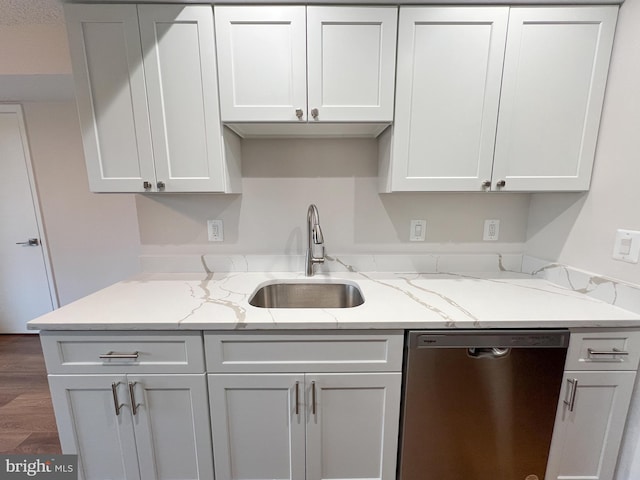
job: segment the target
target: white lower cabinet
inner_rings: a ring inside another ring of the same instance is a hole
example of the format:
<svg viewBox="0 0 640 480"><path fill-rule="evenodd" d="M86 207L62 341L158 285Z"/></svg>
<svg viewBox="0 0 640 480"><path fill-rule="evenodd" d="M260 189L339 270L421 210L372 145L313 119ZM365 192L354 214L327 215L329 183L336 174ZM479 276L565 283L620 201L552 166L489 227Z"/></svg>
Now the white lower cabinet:
<svg viewBox="0 0 640 480"><path fill-rule="evenodd" d="M302 480L339 479L395 479L401 373L247 374L209 374L212 430L214 442L216 479L237 480L264 478Z"/></svg>
<svg viewBox="0 0 640 480"><path fill-rule="evenodd" d="M558 405L554 430L545 479L550 480L609 480L613 479L636 375L640 342L640 332L619 330L572 332L566 363L569 370L565 370Z"/></svg>
<svg viewBox="0 0 640 480"><path fill-rule="evenodd" d="M346 331L342 332L324 332L204 333L210 398L216 480L276 479L281 480L360 479L395 480L398 442L403 331L383 331L371 332Z"/></svg>
<svg viewBox="0 0 640 480"><path fill-rule="evenodd" d="M635 372L567 371L564 377L546 476L547 480L607 480L613 478L617 458L635 378Z"/></svg>
<svg viewBox="0 0 640 480"><path fill-rule="evenodd" d="M84 480L125 479L196 479L200 480L213 479L213 471L205 374L171 375L48 375L63 453L79 455L79 478Z"/></svg>

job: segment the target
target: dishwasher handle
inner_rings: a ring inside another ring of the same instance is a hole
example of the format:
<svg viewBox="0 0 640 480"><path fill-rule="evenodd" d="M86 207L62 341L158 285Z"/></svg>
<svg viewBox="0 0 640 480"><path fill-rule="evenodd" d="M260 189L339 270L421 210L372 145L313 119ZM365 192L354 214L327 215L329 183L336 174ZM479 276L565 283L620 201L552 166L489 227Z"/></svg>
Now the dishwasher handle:
<svg viewBox="0 0 640 480"><path fill-rule="evenodd" d="M477 358L499 358L506 357L510 352L512 348L490 347L471 347L467 349L467 353L470 357Z"/></svg>

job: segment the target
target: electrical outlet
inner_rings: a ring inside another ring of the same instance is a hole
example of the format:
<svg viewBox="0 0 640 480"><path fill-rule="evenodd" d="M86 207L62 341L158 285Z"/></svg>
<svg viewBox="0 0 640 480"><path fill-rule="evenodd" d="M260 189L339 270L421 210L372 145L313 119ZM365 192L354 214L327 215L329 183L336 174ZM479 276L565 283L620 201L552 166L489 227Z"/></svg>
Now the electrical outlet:
<svg viewBox="0 0 640 480"><path fill-rule="evenodd" d="M499 237L500 220L495 219L491 220L485 220L484 226L483 241L497 241Z"/></svg>
<svg viewBox="0 0 640 480"><path fill-rule="evenodd" d="M613 255L611 256L615 259L624 261L630 263L638 263L640 255L640 231L623 230L619 229L616 233Z"/></svg>
<svg viewBox="0 0 640 480"><path fill-rule="evenodd" d="M223 224L222 220L208 220L207 223L208 236L208 240L212 242L222 242L224 239L223 228Z"/></svg>
<svg viewBox="0 0 640 480"><path fill-rule="evenodd" d="M411 220L409 240L412 241L425 241L426 235L426 220Z"/></svg>

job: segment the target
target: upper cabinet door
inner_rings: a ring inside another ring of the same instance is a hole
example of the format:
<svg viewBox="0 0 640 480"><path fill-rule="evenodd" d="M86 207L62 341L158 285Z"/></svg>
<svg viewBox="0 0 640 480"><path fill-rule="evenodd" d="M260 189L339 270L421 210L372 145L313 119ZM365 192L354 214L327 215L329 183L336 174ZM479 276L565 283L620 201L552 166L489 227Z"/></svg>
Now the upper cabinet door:
<svg viewBox="0 0 640 480"><path fill-rule="evenodd" d="M505 183L504 190L587 190L589 186L618 9L617 5L600 7L557 7L511 8L496 145L494 172L494 184L503 179Z"/></svg>
<svg viewBox="0 0 640 480"><path fill-rule="evenodd" d="M196 192L225 191L222 142L218 100L214 34L212 8L207 6L155 5L139 5L138 10L144 60L151 127L153 132L153 142L157 180L161 191L163 182L165 191Z"/></svg>
<svg viewBox="0 0 640 480"><path fill-rule="evenodd" d="M509 7L402 7L400 11L392 184L392 190L457 191L482 191L484 181L491 179L504 50L509 11Z"/></svg>
<svg viewBox="0 0 640 480"><path fill-rule="evenodd" d="M93 192L112 192L121 191L140 192L145 191L144 182L155 182L155 176L140 41L136 5L93 5L65 4L65 15L75 82L77 103L82 131L90 188Z"/></svg>
<svg viewBox="0 0 640 480"><path fill-rule="evenodd" d="M249 122L272 121L292 122L307 119L306 52L305 6L216 6L214 11L217 36L217 48L220 76L220 95L222 120L226 122ZM295 111L301 111L300 119Z"/></svg>
<svg viewBox="0 0 640 480"><path fill-rule="evenodd" d="M397 7L372 8L368 7L307 7L307 38L309 121L332 122L339 121L388 122L393 120L396 40L397 30Z"/></svg>

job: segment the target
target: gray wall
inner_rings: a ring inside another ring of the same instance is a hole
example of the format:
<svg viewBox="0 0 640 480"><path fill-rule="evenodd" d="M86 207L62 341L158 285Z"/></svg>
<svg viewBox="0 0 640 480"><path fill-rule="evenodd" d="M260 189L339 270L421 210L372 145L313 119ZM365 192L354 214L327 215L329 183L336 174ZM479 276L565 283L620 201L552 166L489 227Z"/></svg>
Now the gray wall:
<svg viewBox="0 0 640 480"><path fill-rule="evenodd" d="M640 29L640 5L636 2L624 2L620 11L599 137L591 188L587 194L532 194L525 253L633 283L640 284L640 264L631 264L611 259L617 228L640 230Z"/></svg>
<svg viewBox="0 0 640 480"><path fill-rule="evenodd" d="M41 103L23 103L34 172L48 245L60 304L66 304L138 272L139 239L134 199L133 195L93 195L89 191L80 135L80 129L74 102L59 102Z"/></svg>

